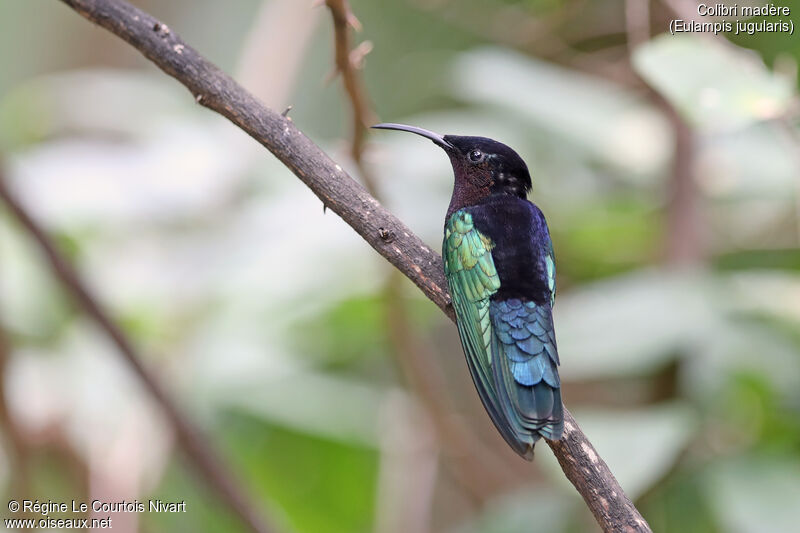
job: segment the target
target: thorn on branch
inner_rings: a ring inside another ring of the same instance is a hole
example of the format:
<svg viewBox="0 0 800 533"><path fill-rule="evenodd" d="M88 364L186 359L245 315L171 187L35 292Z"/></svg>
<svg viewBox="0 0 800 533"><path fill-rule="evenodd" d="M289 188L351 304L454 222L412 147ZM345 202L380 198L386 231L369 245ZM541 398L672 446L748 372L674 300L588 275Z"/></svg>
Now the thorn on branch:
<svg viewBox="0 0 800 533"><path fill-rule="evenodd" d="M331 71L326 75L323 81L323 85L327 86L331 84L337 77L340 73L340 71L338 67L333 67Z"/></svg>
<svg viewBox="0 0 800 533"><path fill-rule="evenodd" d="M373 50L374 46L372 42L367 40L356 46L349 54L349 61L352 67L356 69L363 69L366 57L369 53Z"/></svg>
<svg viewBox="0 0 800 533"><path fill-rule="evenodd" d="M386 229L382 227L380 227L378 231L379 235L379 236L383 241L387 243L391 243L395 238L395 236L393 232Z"/></svg>
<svg viewBox="0 0 800 533"><path fill-rule="evenodd" d="M345 92L351 104L351 124L350 154L358 168L365 186L373 196L378 192L372 175L363 163L363 154L368 125L374 123L375 113L371 110L363 80L359 75L358 70L363 67L365 57L373 47L372 42L366 41L353 48L350 30L351 26L360 30L361 25L353 15L347 0L325 0L333 20L335 54L334 52L335 68L326 80L327 84L340 74Z"/></svg>
<svg viewBox="0 0 800 533"><path fill-rule="evenodd" d="M169 27L165 24L158 22L156 22L153 27L153 31L159 34L162 38L166 38L170 33Z"/></svg>
<svg viewBox="0 0 800 533"><path fill-rule="evenodd" d="M345 2L347 23L357 32L361 32L363 28L362 24L360 22L349 7L349 4Z"/></svg>

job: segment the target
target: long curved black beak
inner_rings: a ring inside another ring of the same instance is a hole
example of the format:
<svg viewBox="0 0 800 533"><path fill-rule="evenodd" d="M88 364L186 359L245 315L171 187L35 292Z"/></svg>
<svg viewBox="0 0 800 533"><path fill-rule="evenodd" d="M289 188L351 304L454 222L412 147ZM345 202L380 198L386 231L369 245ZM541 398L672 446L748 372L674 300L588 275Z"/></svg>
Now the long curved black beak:
<svg viewBox="0 0 800 533"><path fill-rule="evenodd" d="M452 144L445 140L444 136L428 130L414 126L392 123L382 123L371 126L372 128L404 131L411 132L429 139L439 146L447 150L450 150L455 148Z"/></svg>

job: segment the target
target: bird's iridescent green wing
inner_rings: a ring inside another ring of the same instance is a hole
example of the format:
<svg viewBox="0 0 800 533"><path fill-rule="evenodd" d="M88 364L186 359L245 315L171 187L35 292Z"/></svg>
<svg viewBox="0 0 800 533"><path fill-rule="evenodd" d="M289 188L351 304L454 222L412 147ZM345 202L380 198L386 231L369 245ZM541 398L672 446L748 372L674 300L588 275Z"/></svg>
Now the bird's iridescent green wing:
<svg viewBox="0 0 800 533"><path fill-rule="evenodd" d="M492 243L489 238L481 234L473 225L471 215L463 210L454 214L450 219L445 230L444 250L445 274L448 280L463 340L468 344L468 355L479 371L481 379L489 382L491 374L489 367L491 360L490 350L491 334L491 324L489 314L489 298L500 288L500 281L491 254Z"/></svg>
<svg viewBox="0 0 800 533"><path fill-rule="evenodd" d="M444 266L457 318L458 329L472 378L484 406L503 437L521 455L528 455L528 445L521 442L510 425L497 393L492 365L492 354L493 334L490 313L490 298L500 287L500 280L491 255L492 241L474 227L471 215L464 209L453 214L446 224L443 248Z"/></svg>
<svg viewBox="0 0 800 533"><path fill-rule="evenodd" d="M557 371L558 360L551 311L555 293L555 267L551 247L544 260L546 283L550 293L550 302L540 304L515 298L505 299L492 298L502 286L492 254L493 242L476 228L469 211L461 210L452 215L445 228L444 251L445 272L450 288L460 336L471 374L480 397L493 422L509 445L523 457L532 458L533 446L541 435L549 439L559 439L563 429L563 416L560 391L560 382Z"/></svg>

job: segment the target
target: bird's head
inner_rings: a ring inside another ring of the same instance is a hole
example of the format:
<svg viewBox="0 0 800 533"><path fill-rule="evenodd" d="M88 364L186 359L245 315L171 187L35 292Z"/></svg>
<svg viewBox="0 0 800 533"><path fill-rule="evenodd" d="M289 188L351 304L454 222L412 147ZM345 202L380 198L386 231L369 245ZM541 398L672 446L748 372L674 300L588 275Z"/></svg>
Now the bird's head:
<svg viewBox="0 0 800 533"><path fill-rule="evenodd" d="M453 168L455 180L453 198L449 212L475 203L492 194L507 194L525 198L531 187L531 178L526 164L515 151L503 143L484 137L471 136L441 135L418 127L392 123L381 123L372 128L406 131L428 138L445 151L450 159Z"/></svg>

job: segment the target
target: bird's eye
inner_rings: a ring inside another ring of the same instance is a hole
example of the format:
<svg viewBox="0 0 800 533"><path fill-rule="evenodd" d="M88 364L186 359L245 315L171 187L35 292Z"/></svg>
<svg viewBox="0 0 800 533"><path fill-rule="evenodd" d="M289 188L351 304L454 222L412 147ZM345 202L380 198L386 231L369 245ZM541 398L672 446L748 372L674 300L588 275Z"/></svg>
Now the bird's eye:
<svg viewBox="0 0 800 533"><path fill-rule="evenodd" d="M471 161L476 163L479 162L483 159L484 155L480 150L476 149L473 149L469 154L469 158Z"/></svg>

